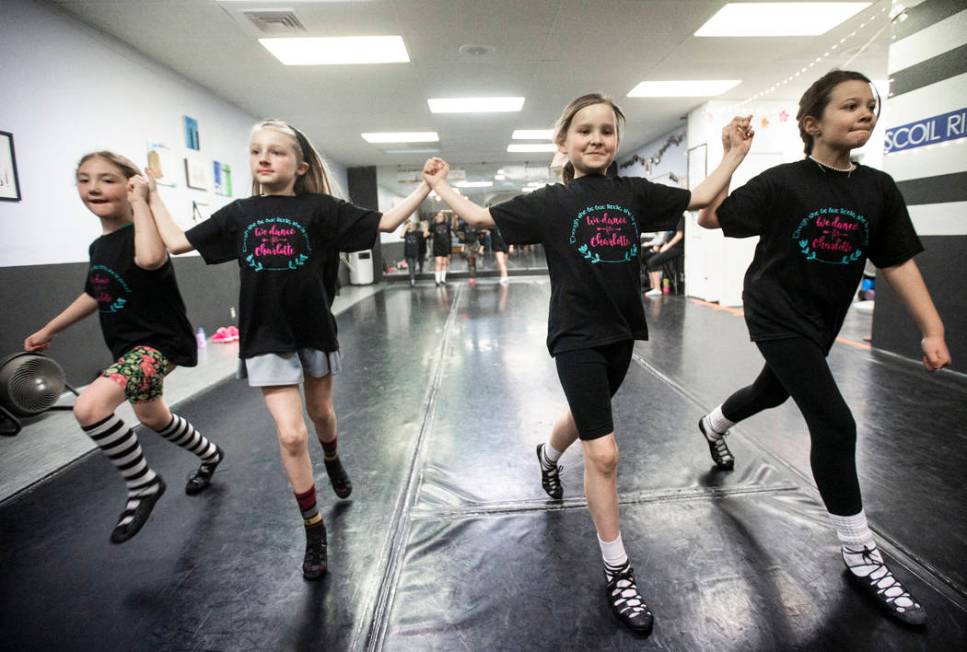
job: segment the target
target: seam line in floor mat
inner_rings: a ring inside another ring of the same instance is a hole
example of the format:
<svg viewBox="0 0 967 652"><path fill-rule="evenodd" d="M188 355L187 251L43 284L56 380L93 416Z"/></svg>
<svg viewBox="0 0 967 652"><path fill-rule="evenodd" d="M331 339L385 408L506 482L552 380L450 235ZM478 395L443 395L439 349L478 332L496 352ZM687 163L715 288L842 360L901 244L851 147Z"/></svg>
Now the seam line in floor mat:
<svg viewBox="0 0 967 652"><path fill-rule="evenodd" d="M508 501L475 506L471 509L456 509L444 511L429 509L415 509L410 512L411 520L437 520L447 518L455 519L477 516L560 511L587 508L587 501L579 498L572 498L552 503L545 501ZM709 488L677 490L661 492L650 491L636 492L619 499L618 505L636 505L654 503L665 503L709 499L716 499L734 496L783 493L800 490L798 485L791 483L779 483L765 487Z"/></svg>
<svg viewBox="0 0 967 652"><path fill-rule="evenodd" d="M427 435L430 431L446 365L447 354L450 348L450 339L462 294L463 285L459 284L456 289L444 327L431 382L423 408L423 419L416 442L405 487L399 496L384 551L386 562L378 584L371 586L365 602L368 616L361 619L364 625L354 631L350 649L374 651L382 648L385 635L387 615L395 600L396 590L409 531L410 520L409 515L418 493L425 454Z"/></svg>

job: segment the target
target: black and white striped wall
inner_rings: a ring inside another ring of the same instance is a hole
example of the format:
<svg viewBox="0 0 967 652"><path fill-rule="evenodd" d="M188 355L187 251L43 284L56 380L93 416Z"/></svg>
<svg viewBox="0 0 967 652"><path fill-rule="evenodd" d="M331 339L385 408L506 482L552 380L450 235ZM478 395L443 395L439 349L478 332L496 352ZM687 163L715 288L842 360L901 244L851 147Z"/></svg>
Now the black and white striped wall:
<svg viewBox="0 0 967 652"><path fill-rule="evenodd" d="M889 51L890 92L885 111L887 142L883 168L896 180L909 208L910 215L927 251L916 258L946 326L947 339L954 360L953 369L967 371L967 196L967 0L914 0L895 4L892 41ZM881 281L877 286L872 342L876 347L919 360L919 331L887 284Z"/></svg>

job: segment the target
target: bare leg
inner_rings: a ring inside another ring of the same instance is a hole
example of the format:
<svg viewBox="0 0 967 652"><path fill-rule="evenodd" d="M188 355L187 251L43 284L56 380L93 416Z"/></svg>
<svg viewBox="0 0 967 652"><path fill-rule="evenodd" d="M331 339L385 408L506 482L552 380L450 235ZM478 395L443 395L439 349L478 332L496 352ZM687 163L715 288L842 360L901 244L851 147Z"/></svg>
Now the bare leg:
<svg viewBox="0 0 967 652"><path fill-rule="evenodd" d="M281 460L293 491L298 494L308 491L314 484L312 467L307 445L308 433L302 411L302 399L297 384L284 386L263 387L262 390L266 405L275 422L280 446Z"/></svg>
<svg viewBox="0 0 967 652"><path fill-rule="evenodd" d="M616 486L618 451L614 434L612 433L604 437L582 441L585 459L585 472L584 476L585 492L589 509L600 539L606 541L616 540L620 532L618 501Z"/></svg>

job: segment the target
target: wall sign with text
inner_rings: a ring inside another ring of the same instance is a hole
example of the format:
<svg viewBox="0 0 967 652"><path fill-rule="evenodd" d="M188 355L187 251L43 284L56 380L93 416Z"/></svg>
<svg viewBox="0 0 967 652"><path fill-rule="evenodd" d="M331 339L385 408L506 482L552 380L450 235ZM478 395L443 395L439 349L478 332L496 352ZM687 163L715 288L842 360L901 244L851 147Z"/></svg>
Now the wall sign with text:
<svg viewBox="0 0 967 652"><path fill-rule="evenodd" d="M886 130L885 140L885 153L891 153L962 138L967 135L967 107L959 110L923 119Z"/></svg>

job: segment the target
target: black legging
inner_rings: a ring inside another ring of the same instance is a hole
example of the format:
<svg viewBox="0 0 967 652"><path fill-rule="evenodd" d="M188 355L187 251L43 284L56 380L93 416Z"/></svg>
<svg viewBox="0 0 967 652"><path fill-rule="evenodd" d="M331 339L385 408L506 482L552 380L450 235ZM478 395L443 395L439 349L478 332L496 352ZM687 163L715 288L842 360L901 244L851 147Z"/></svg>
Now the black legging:
<svg viewBox="0 0 967 652"><path fill-rule="evenodd" d="M657 252L647 256L645 260L647 271L651 272L660 271L665 262L674 259L682 255L684 247L676 245L663 252Z"/></svg>
<svg viewBox="0 0 967 652"><path fill-rule="evenodd" d="M801 337L755 342L767 363L753 384L739 390L729 397L722 406L722 414L730 421L739 422L761 411L778 406L791 396L801 411L807 423L811 440L810 462L814 478L827 510L836 515L854 515L862 509L862 501L855 465L856 425L851 412L842 396L829 368L824 351L813 341Z"/></svg>

